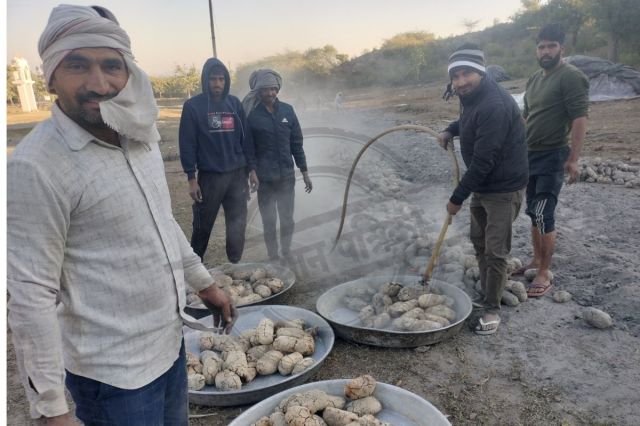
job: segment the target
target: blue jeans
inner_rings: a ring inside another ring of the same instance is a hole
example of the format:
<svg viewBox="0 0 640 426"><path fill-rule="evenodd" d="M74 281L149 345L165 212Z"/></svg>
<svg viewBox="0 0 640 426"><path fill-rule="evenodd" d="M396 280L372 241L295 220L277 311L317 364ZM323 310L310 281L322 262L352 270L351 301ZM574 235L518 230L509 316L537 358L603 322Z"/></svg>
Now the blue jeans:
<svg viewBox="0 0 640 426"><path fill-rule="evenodd" d="M188 425L188 399L185 350L183 341L178 358L170 369L152 382L138 389L122 389L81 376L66 372L66 385L70 392L76 405L76 416L86 425L104 425L159 426L163 425L184 426Z"/></svg>

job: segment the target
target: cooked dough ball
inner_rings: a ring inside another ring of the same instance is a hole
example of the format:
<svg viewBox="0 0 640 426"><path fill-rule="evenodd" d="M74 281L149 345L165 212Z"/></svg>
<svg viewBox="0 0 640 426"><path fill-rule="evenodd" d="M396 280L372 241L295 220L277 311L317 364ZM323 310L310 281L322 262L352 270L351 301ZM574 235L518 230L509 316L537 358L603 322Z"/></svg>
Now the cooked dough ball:
<svg viewBox="0 0 640 426"><path fill-rule="evenodd" d="M297 363L303 360L303 355L297 352L295 352L285 356L280 359L278 366L278 370L281 375L287 375L291 374L294 368Z"/></svg>
<svg viewBox="0 0 640 426"><path fill-rule="evenodd" d="M520 302L517 296L509 291L508 290L504 290L502 294L501 300L502 304L504 304L512 307L517 306L521 303Z"/></svg>
<svg viewBox="0 0 640 426"><path fill-rule="evenodd" d="M564 303L569 301L572 299L572 295L568 292L563 290L553 293L552 297L555 302L560 303Z"/></svg>
<svg viewBox="0 0 640 426"><path fill-rule="evenodd" d="M388 307L388 312L391 317L397 317L417 307L418 305L418 299L412 299L412 300L397 302Z"/></svg>
<svg viewBox="0 0 640 426"><path fill-rule="evenodd" d="M346 397L350 399L357 399L366 397L371 395L374 393L376 386L376 381L372 376L368 375L363 375L356 378L349 380L345 386L344 392Z"/></svg>
<svg viewBox="0 0 640 426"><path fill-rule="evenodd" d="M323 412L323 418L328 426L344 426L359 419L358 415L352 412L347 411L331 407L327 407Z"/></svg>
<svg viewBox="0 0 640 426"><path fill-rule="evenodd" d="M223 370L216 375L215 380L215 387L220 390L224 391L229 390L237 390L241 389L242 382L240 377L235 373L231 371L227 370Z"/></svg>
<svg viewBox="0 0 640 426"><path fill-rule="evenodd" d="M263 356L268 352L273 349L271 345L258 345L251 348L246 352L247 356L247 362L256 362Z"/></svg>
<svg viewBox="0 0 640 426"><path fill-rule="evenodd" d="M586 322L593 327L600 329L605 329L613 326L613 321L609 314L605 312L598 309L591 307L587 307L583 312L583 317Z"/></svg>
<svg viewBox="0 0 640 426"><path fill-rule="evenodd" d="M384 284L381 289L380 292L392 298L393 298L397 296L399 292L403 287L401 284L393 282L389 282Z"/></svg>
<svg viewBox="0 0 640 426"><path fill-rule="evenodd" d="M188 389L191 390L198 391L202 389L205 385L205 378L206 377L201 374L196 374L192 375L188 375Z"/></svg>
<svg viewBox="0 0 640 426"><path fill-rule="evenodd" d="M268 286L264 285L256 285L253 292L263 298L266 298L271 296L272 295L272 291L271 290Z"/></svg>
<svg viewBox="0 0 640 426"><path fill-rule="evenodd" d="M429 289L424 286L408 286L402 288L398 293L397 297L399 301L408 301L414 299L418 299L422 295L429 293Z"/></svg>
<svg viewBox="0 0 640 426"><path fill-rule="evenodd" d="M273 294L281 292L284 288L284 283L281 279L277 278L270 278L265 282L266 286L270 289Z"/></svg>
<svg viewBox="0 0 640 426"><path fill-rule="evenodd" d="M252 272L249 278L250 282L254 282L260 279L266 278L267 274L266 270L263 268L257 268L256 270Z"/></svg>
<svg viewBox="0 0 640 426"><path fill-rule="evenodd" d="M265 318L261 320L256 328L256 338L258 342L262 345L268 345L273 343L274 337L274 324L272 320L268 318Z"/></svg>
<svg viewBox="0 0 640 426"><path fill-rule="evenodd" d="M314 359L310 357L306 357L301 360L297 363L295 365L293 369L291 374L295 375L302 372L310 367L315 364L315 360Z"/></svg>
<svg viewBox="0 0 640 426"><path fill-rule="evenodd" d="M425 310L426 313L431 314L437 315L441 317L445 318L450 321L454 321L456 319L456 315L455 311L448 307L444 305L438 305L429 308Z"/></svg>
<svg viewBox="0 0 640 426"><path fill-rule="evenodd" d="M268 352L257 361L256 367L258 374L263 375L267 375L275 373L277 370L279 362L283 357L285 355L281 352L276 350L272 350Z"/></svg>
<svg viewBox="0 0 640 426"><path fill-rule="evenodd" d="M345 406L345 410L356 413L360 416L363 416L369 414L374 415L382 410L382 406L380 402L373 396L368 396L363 398L354 400L350 402Z"/></svg>

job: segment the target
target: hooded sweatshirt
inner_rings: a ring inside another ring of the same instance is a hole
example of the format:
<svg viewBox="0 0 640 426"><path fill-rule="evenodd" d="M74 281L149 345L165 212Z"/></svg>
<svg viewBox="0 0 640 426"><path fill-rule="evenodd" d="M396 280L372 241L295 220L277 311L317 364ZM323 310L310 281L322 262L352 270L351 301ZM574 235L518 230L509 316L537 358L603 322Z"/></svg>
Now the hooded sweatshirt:
<svg viewBox="0 0 640 426"><path fill-rule="evenodd" d="M229 94L230 80L229 72L222 62L215 58L210 58L205 63L202 70L201 79L202 93L191 98L184 103L179 130L179 138L180 156L183 169L189 180L195 178L196 172L208 172L223 173L246 167L247 172L256 169L253 141L248 126L245 112L239 99ZM221 100L214 101L209 91L209 77L214 67L223 69L225 84Z"/></svg>

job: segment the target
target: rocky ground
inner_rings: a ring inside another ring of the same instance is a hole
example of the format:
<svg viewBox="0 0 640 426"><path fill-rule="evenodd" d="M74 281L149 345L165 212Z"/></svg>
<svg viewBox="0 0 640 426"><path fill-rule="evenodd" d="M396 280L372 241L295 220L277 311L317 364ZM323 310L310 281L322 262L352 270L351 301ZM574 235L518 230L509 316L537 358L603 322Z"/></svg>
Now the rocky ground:
<svg viewBox="0 0 640 426"><path fill-rule="evenodd" d="M637 188L614 183L613 172L632 173L640 154L638 146L640 99L592 104L584 157L596 173L603 163L601 178L610 167L609 181L583 182L563 188L557 212L558 240L553 266L556 290L571 292L572 301L555 304L550 295L503 309L499 333L492 336L477 336L465 328L456 338L431 346L414 349L396 349L369 347L337 339L334 349L312 380L346 378L367 372L382 382L398 385L429 400L456 424L555 425L640 425L637 391L640 378L640 319L637 308L640 302L640 198ZM452 180L451 161L432 139L410 131L386 136L367 152L355 175L343 241L334 255L329 252L338 223L346 172L363 141L383 130L401 124L422 124L440 131L457 113L457 102L440 100L443 85L431 85L346 92L346 110L339 114L326 108L301 114L314 189L308 196L298 184L296 196L296 284L280 302L314 310L317 297L336 284L363 276L387 273L418 274L440 229ZM186 234L190 235L191 208L177 155L177 111L164 111L160 125L174 213ZM473 295L472 286L446 265L471 252L467 240L469 216L464 207L447 233L442 261L434 276L454 282ZM8 348L8 424L30 424L23 394L18 381L14 353ZM226 425L246 407L216 409L192 406L193 417L190 424ZM246 261L265 260L255 198L250 203ZM529 221L522 212L514 226L513 255L525 261L529 259ZM212 266L224 262L223 217L219 217L205 262ZM612 315L614 327L604 330L593 329L583 319L585 307L596 307ZM512 93L522 92L522 80L504 84ZM9 139L18 142L22 129L9 129ZM618 165L632 166L623 171Z"/></svg>

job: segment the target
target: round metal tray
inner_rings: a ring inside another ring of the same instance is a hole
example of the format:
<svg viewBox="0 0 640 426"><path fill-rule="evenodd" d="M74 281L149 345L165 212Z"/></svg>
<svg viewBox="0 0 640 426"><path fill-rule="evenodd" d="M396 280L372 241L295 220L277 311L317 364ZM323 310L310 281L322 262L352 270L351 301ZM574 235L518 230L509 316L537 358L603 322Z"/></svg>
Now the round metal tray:
<svg viewBox="0 0 640 426"><path fill-rule="evenodd" d="M374 286L378 288L388 281L398 282L404 285L417 285L419 277L410 276L367 277L348 282L332 288L320 296L316 303L316 311L331 324L337 335L347 340L375 346L400 348L407 347L415 347L434 344L451 337L459 332L472 310L471 298L462 290L445 282L433 280L429 283L431 287L454 299L455 321L448 326L440 329L428 331L410 332L371 328L363 327L357 313L343 306L342 300L352 288L367 286Z"/></svg>
<svg viewBox="0 0 640 426"><path fill-rule="evenodd" d="M289 269L280 265L268 263L247 263L231 264L227 263L215 268L209 269L210 274L214 275L222 272L224 268L231 267L235 270L251 270L260 267L265 268L273 276L281 279L284 284L283 290L259 301L237 306L251 306L265 304L271 304L275 302L287 291L292 288L296 280L295 274ZM203 304L199 304L185 305L184 312L197 319L210 315L209 310Z"/></svg>
<svg viewBox="0 0 640 426"><path fill-rule="evenodd" d="M387 422L395 426L419 426L423 425L436 426L450 426L451 424L443 414L428 401L404 389L384 383L377 383L374 395L381 403L384 409L375 416L382 421ZM254 423L262 417L267 416L274 412L281 401L285 398L295 393L311 390L321 390L333 395L344 396L344 388L348 380L340 379L315 382L299 386L279 393L253 406L231 422L229 426L246 426Z"/></svg>
<svg viewBox="0 0 640 426"><path fill-rule="evenodd" d="M243 385L241 389L236 391L221 391L212 386L206 386L200 391L189 391L189 402L200 405L209 406L231 406L244 405L259 401L279 392L303 383L309 379L319 368L332 349L335 338L333 331L327 322L318 315L310 311L301 308L282 305L261 305L259 306L243 307L238 309L239 316L231 334L238 335L245 330L256 327L260 320L266 317L275 321L297 319L303 319L307 327L318 327L318 333L316 337L315 352L311 357L317 362L308 369L296 375L283 376L278 373L266 376L258 376L251 382ZM199 353L199 337L201 332L185 327L184 334L186 350L195 353ZM197 320L202 324L211 326L213 320L210 316Z"/></svg>

